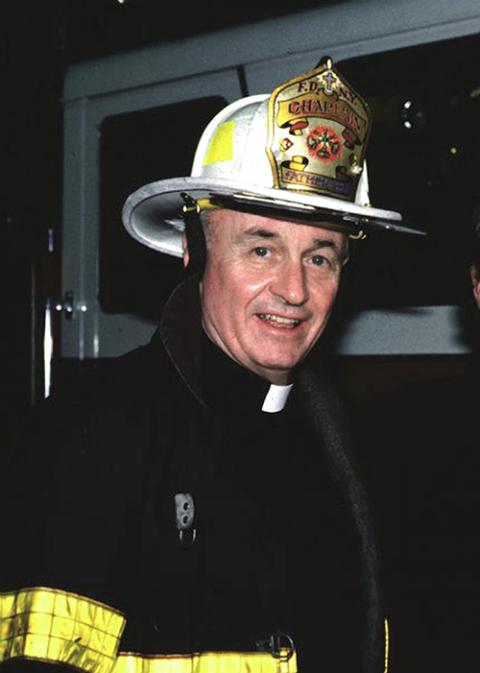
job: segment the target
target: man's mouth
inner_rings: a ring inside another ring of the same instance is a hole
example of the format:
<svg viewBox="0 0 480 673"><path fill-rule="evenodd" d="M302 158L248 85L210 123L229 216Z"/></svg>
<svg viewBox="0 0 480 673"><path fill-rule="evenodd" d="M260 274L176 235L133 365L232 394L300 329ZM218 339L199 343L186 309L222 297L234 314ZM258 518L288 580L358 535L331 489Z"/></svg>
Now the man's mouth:
<svg viewBox="0 0 480 673"><path fill-rule="evenodd" d="M284 317L269 313L257 313L258 317L262 320L268 323L273 324L280 327L292 329L298 326L302 321L299 319L295 319Z"/></svg>

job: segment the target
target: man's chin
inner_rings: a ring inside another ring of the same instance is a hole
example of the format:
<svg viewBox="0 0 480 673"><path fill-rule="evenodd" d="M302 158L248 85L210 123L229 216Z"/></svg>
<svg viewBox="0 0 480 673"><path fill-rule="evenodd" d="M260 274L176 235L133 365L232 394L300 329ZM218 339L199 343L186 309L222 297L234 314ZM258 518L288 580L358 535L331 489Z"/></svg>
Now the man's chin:
<svg viewBox="0 0 480 673"><path fill-rule="evenodd" d="M252 369L262 377L277 385L285 385L291 382L293 371L299 362L300 358L292 358L290 359L272 359L255 362Z"/></svg>

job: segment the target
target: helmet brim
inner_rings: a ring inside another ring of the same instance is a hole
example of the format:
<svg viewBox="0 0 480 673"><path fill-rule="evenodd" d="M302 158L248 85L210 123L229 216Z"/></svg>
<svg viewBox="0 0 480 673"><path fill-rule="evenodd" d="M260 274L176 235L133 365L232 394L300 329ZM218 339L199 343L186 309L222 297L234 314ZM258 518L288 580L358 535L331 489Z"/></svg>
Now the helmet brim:
<svg viewBox="0 0 480 673"><path fill-rule="evenodd" d="M220 207L265 215L298 223L355 233L379 230L421 235L426 232L403 226L401 213L361 205L326 196L262 187L219 178L195 177L184 177L158 181L145 185L131 194L126 201L122 213L123 224L130 235L139 242L155 250L177 257L182 257L182 235L184 228L182 209L184 205L183 192L196 200L208 199Z"/></svg>

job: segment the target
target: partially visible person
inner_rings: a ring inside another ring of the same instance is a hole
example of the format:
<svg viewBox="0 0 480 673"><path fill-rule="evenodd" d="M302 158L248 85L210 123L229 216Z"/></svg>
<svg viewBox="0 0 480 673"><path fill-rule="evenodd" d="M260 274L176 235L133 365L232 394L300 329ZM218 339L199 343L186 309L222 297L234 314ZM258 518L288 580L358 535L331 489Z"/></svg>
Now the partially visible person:
<svg viewBox="0 0 480 673"><path fill-rule="evenodd" d="M385 553L385 573L390 601L392 628L398 637L392 645L392 673L435 671L441 673L476 669L478 665L478 607L480 600L480 535L478 529L480 514L480 434L479 430L480 344L480 207L473 210L473 221L465 243L456 243L465 248L463 267L458 271L464 276L465 298L458 308L459 320L458 332L471 347L470 353L460 357L435 378L409 383L373 402L362 410L366 436L365 451L375 508L380 520L382 547Z"/></svg>
<svg viewBox="0 0 480 673"><path fill-rule="evenodd" d="M473 296L477 308L480 313L480 206L477 206L474 210L474 224L472 242L472 249L470 257L470 276L472 284Z"/></svg>

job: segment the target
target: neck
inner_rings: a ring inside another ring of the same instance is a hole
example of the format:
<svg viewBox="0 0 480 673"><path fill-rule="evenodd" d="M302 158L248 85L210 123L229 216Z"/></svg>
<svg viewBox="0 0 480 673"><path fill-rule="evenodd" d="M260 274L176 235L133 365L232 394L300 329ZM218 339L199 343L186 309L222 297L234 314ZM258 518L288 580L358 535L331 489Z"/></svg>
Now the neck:
<svg viewBox="0 0 480 673"><path fill-rule="evenodd" d="M279 386L284 386L289 385L292 381L292 370L288 369L275 369L261 366L250 360L237 357L226 345L220 337L218 333L209 329L202 317L202 327L205 334L210 341L221 350L234 362L241 367L249 371L270 383Z"/></svg>

